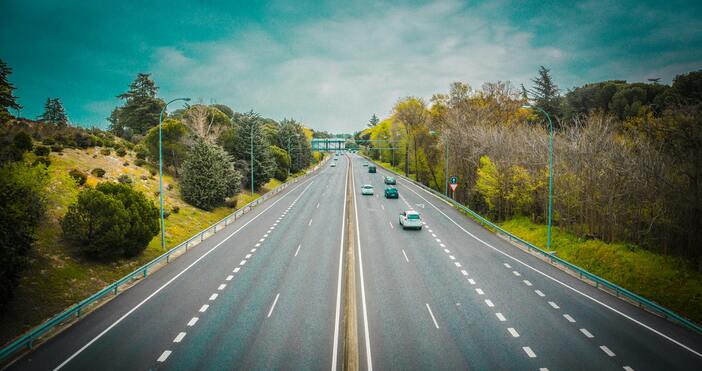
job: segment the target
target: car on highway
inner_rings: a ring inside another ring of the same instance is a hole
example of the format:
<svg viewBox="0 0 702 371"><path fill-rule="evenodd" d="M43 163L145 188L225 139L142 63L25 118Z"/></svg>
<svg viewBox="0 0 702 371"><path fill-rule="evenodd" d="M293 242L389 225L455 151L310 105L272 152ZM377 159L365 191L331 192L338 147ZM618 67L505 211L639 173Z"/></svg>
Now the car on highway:
<svg viewBox="0 0 702 371"><path fill-rule="evenodd" d="M363 164L363 166L369 166L369 164L366 160Z"/></svg>
<svg viewBox="0 0 702 371"><path fill-rule="evenodd" d="M399 198L399 194L397 189L394 187L386 187L384 193L385 198L391 199L392 198L396 199Z"/></svg>
<svg viewBox="0 0 702 371"><path fill-rule="evenodd" d="M332 163L331 166L332 167L336 167L336 163Z"/></svg>
<svg viewBox="0 0 702 371"><path fill-rule="evenodd" d="M418 212L411 210L407 210L400 213L399 222L403 229L407 229L409 228L421 230L422 228L421 216Z"/></svg>
<svg viewBox="0 0 702 371"><path fill-rule="evenodd" d="M334 157L333 159L334 161L338 161L338 157Z"/></svg>
<svg viewBox="0 0 702 371"><path fill-rule="evenodd" d="M366 184L362 186L361 191L362 195L372 195L374 194L374 190L373 186L369 184Z"/></svg>
<svg viewBox="0 0 702 371"><path fill-rule="evenodd" d="M396 185L396 179L394 177L386 176L384 179L384 183L387 185Z"/></svg>
<svg viewBox="0 0 702 371"><path fill-rule="evenodd" d="M377 171L376 167L377 166L372 165L368 166L368 172L371 173L376 173Z"/></svg>

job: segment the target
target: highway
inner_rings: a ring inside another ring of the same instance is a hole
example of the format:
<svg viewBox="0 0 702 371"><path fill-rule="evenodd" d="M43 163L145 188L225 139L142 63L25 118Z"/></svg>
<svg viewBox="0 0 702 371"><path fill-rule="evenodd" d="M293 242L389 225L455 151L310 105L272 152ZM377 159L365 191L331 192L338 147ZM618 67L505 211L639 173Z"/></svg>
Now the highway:
<svg viewBox="0 0 702 371"><path fill-rule="evenodd" d="M276 196L16 361L10 368L19 370L48 369L85 370L163 369L170 370L239 369L341 369L344 357L344 304L351 303L355 307L360 369L410 369L689 370L702 369L702 336L646 312L574 278L487 231L438 198L407 181L398 178L399 199L384 199L383 168L371 175L358 155L339 156L338 167L327 167ZM353 236L355 296L346 297L343 283L344 249L348 234ZM420 212L425 226L419 231L402 230L398 223L399 212L410 209ZM373 184L375 196L360 196L360 186ZM344 216L352 213L356 222L346 229Z"/></svg>

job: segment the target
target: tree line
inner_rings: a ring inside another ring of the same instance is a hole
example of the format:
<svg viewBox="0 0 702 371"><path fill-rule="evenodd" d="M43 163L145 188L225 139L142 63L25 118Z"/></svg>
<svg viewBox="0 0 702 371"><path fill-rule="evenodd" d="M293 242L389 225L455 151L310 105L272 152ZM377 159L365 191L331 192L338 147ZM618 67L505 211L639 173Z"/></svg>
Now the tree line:
<svg viewBox="0 0 702 371"><path fill-rule="evenodd" d="M698 242L702 234L702 70L676 76L671 85L652 83L629 83L620 80L591 83L569 90L563 94L546 68L542 67L529 88L505 82L486 83L477 90L462 82L453 83L447 93L435 94L428 103L416 96L399 99L390 117L379 122L372 118L367 129L355 134L357 139L385 140L371 143L366 152L374 158L389 163L421 182L443 192L445 176L458 176L459 186L453 198L498 221L526 215L535 222L545 223L547 219L548 190L549 123L542 112L524 105L540 107L548 113L554 125L554 223L581 236L633 243L659 253L685 257L702 271L702 252ZM444 171L446 150L448 150L449 174Z"/></svg>

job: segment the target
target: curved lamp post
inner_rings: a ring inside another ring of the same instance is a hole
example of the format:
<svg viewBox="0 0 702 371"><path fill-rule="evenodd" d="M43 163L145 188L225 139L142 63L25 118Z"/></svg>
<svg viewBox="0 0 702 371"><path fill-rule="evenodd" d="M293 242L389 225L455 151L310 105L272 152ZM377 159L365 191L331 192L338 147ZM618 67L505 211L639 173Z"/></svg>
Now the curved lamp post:
<svg viewBox="0 0 702 371"><path fill-rule="evenodd" d="M535 109L539 111L545 115L549 123L550 130L549 145L549 199L548 216L547 239L547 248L550 252L551 240L552 214L553 196L553 137L554 131L552 122L550 116L546 111L541 108L537 106L527 105L523 105L522 108L530 108Z"/></svg>
<svg viewBox="0 0 702 371"><path fill-rule="evenodd" d="M164 209L163 182L163 174L162 167L163 169L162 152L162 123L163 115L168 105L174 102L179 101L190 101L190 98L176 98L166 103L162 109L159 116L159 188L160 210L161 238L161 246L164 251L165 249L165 232Z"/></svg>

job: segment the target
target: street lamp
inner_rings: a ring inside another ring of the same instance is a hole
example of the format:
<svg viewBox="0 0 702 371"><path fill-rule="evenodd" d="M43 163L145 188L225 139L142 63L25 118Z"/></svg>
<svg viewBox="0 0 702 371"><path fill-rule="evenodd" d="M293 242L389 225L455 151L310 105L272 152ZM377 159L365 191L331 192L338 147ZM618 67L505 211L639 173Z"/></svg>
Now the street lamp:
<svg viewBox="0 0 702 371"><path fill-rule="evenodd" d="M287 177L289 177L290 173L290 168L292 164L292 157L290 154L290 142L291 138L299 138L299 134L295 134L293 135L288 137L287 142L287 150L290 160L288 168L288 173Z"/></svg>
<svg viewBox="0 0 702 371"><path fill-rule="evenodd" d="M162 123L163 115L168 105L174 102L179 101L190 101L190 98L176 98L166 103L162 109L160 113L159 120L159 188L160 210L161 234L161 245L163 250L165 250L165 231L164 208L163 183L163 174L162 167L163 169L162 152Z"/></svg>
<svg viewBox="0 0 702 371"><path fill-rule="evenodd" d="M552 122L550 116L546 111L539 107L526 104L521 107L524 108L531 108L536 109L544 114L548 120L550 129L549 148L549 199L548 216L547 239L547 248L550 252L551 240L552 212L553 196L553 137L554 131Z"/></svg>
<svg viewBox="0 0 702 371"><path fill-rule="evenodd" d="M253 198L254 192L254 148L253 143L254 145L254 139L253 141L254 135L253 130L255 126L257 123L252 121L251 125L250 134L250 162L251 184L251 195Z"/></svg>
<svg viewBox="0 0 702 371"><path fill-rule="evenodd" d="M448 198L448 176L449 178L448 169L448 141L446 138L445 143L445 194ZM435 136L439 134L435 131L429 131L429 135Z"/></svg>

